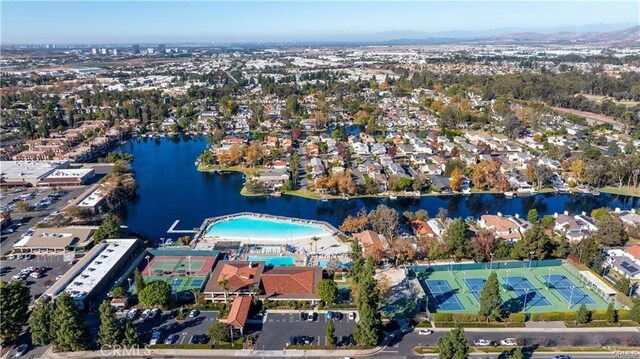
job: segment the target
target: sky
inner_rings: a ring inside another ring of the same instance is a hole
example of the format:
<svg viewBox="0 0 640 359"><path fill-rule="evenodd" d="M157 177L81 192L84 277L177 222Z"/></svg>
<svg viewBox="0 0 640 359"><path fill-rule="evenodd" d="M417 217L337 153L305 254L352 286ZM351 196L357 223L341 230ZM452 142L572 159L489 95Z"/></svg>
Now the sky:
<svg viewBox="0 0 640 359"><path fill-rule="evenodd" d="M435 32L450 31L476 31L503 28L540 29L597 24L640 23L640 1L543 1L529 2L517 0L492 2L480 1L446 1L393 2L335 1L322 2L302 1L275 2L157 1L49 1L45 2L0 0L0 40L2 44L49 44L116 43L152 43L266 41L309 41L328 40L344 35L367 34L397 31Z"/></svg>

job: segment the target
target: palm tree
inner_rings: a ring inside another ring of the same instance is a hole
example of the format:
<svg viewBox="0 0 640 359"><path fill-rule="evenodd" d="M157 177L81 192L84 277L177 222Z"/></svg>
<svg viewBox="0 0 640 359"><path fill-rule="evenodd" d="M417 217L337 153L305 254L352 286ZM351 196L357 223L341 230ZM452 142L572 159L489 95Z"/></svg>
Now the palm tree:
<svg viewBox="0 0 640 359"><path fill-rule="evenodd" d="M315 236L314 235L311 239L312 243L315 243L315 247L316 247L315 251L317 254L317 243L320 239L319 237Z"/></svg>
<svg viewBox="0 0 640 359"><path fill-rule="evenodd" d="M198 288L192 288L191 291L193 293L194 297L194 302L197 306L198 302L198 298L199 290Z"/></svg>
<svg viewBox="0 0 640 359"><path fill-rule="evenodd" d="M230 289L227 277L226 276L222 276L224 277L219 281L217 282L218 286L222 288L224 292L224 296L225 304L227 304L227 294Z"/></svg>

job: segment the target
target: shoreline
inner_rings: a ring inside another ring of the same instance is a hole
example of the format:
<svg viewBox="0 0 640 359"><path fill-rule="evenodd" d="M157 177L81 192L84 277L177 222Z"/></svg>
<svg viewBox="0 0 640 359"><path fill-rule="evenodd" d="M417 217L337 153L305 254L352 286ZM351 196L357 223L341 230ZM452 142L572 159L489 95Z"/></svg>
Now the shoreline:
<svg viewBox="0 0 640 359"><path fill-rule="evenodd" d="M307 189L297 189L292 191L282 191L282 194L315 200L342 200L371 198L378 199L390 199L389 195L380 195L382 194L368 195L364 194L345 197L338 195L322 195ZM426 193L422 193L418 196L414 195L409 196L396 193L397 199L429 197L443 197L474 194L487 194L504 195L504 192L489 190L481 190L477 191L473 190L469 193L456 192L454 193L440 193L434 192ZM625 187L620 188L616 187L606 186L607 187L597 188L597 191L614 195L621 195L635 197L640 197L640 189ZM218 172L230 172L242 174L246 176L250 175L250 169L242 166L236 166L225 168L208 168L199 164L196 169L200 172L214 173ZM586 192L571 190L568 192L559 192L552 188L545 187L534 193L527 193L519 194L515 192L513 198L520 197L527 197L539 194L557 193L574 194L583 194ZM244 185L239 193L246 197L273 197L272 193L259 194L255 193L249 193Z"/></svg>

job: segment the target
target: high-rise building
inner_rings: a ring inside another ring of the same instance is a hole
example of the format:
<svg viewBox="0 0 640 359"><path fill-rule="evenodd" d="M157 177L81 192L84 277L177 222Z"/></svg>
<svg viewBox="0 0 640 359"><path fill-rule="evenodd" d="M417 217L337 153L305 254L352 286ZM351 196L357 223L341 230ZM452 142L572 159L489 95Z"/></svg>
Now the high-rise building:
<svg viewBox="0 0 640 359"><path fill-rule="evenodd" d="M159 44L158 47L158 51L160 54L164 54L166 51L166 45L164 44Z"/></svg>
<svg viewBox="0 0 640 359"><path fill-rule="evenodd" d="M135 54L139 54L140 52L140 46L136 44L137 45L132 45L132 52Z"/></svg>
<svg viewBox="0 0 640 359"><path fill-rule="evenodd" d="M98 49L94 48L93 47L91 51L93 55L97 55L98 53Z"/></svg>

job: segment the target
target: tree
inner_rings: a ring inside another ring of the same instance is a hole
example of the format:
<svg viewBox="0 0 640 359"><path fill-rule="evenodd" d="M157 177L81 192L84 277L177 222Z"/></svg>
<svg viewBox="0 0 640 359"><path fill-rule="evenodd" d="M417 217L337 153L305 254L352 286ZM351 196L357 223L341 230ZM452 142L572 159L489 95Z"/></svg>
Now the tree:
<svg viewBox="0 0 640 359"><path fill-rule="evenodd" d="M341 231L349 233L354 233L359 232L365 229L369 223L369 219L364 211L360 211L356 217L350 215L346 217L340 227Z"/></svg>
<svg viewBox="0 0 640 359"><path fill-rule="evenodd" d="M618 314L614 307L614 306L613 302L610 302L608 306L606 311L605 316L607 323L616 323L618 320Z"/></svg>
<svg viewBox="0 0 640 359"><path fill-rule="evenodd" d="M100 319L101 322L98 333L98 341L101 346L112 346L117 344L120 342L122 335L121 329L118 324L118 319L116 318L115 309L108 300L104 300L99 307Z"/></svg>
<svg viewBox="0 0 640 359"><path fill-rule="evenodd" d="M622 276L615 284L615 288L620 292L628 296L631 288L631 283L629 278L625 276Z"/></svg>
<svg viewBox="0 0 640 359"><path fill-rule="evenodd" d="M56 306L51 319L52 325L51 325L54 348L58 351L74 351L83 350L88 347L89 338L87 325L78 309L69 295L65 291L56 300Z"/></svg>
<svg viewBox="0 0 640 359"><path fill-rule="evenodd" d="M469 349L468 343L464 333L464 331L460 323L456 323L454 328L438 341L439 357L441 359L464 359L468 357Z"/></svg>
<svg viewBox="0 0 640 359"><path fill-rule="evenodd" d="M579 324L585 324L589 322L590 318L590 313L585 304L582 304L579 308L576 313L576 323Z"/></svg>
<svg viewBox="0 0 640 359"><path fill-rule="evenodd" d="M640 325L640 300L636 300L632 308L629 313L629 318L637 323L639 323Z"/></svg>
<svg viewBox="0 0 640 359"><path fill-rule="evenodd" d="M522 347L518 347L514 349L513 354L509 357L512 359L525 359L525 358Z"/></svg>
<svg viewBox="0 0 640 359"><path fill-rule="evenodd" d="M335 325L333 320L329 320L327 324L326 329L327 345L332 346L336 346Z"/></svg>
<svg viewBox="0 0 640 359"><path fill-rule="evenodd" d="M527 216L527 220L532 223L537 223L539 216L537 209L533 208L529 210Z"/></svg>
<svg viewBox="0 0 640 359"><path fill-rule="evenodd" d="M350 265L348 269L348 275L352 280L354 286L357 292L357 285L359 282L359 277L361 273L364 266L365 261L362 252L363 251L362 247L357 239L353 239L351 242L351 247L348 256L350 260Z"/></svg>
<svg viewBox="0 0 640 359"><path fill-rule="evenodd" d="M124 328L124 337L122 341L122 346L129 348L136 346L139 342L137 329L136 328L129 319L125 319Z"/></svg>
<svg viewBox="0 0 640 359"><path fill-rule="evenodd" d="M122 231L119 223L116 217L111 214L107 214L104 218L102 223L94 233L93 238L96 243L104 239L109 239L120 238L122 235Z"/></svg>
<svg viewBox="0 0 640 359"><path fill-rule="evenodd" d="M374 278L375 270L374 263L371 258L367 258L366 262L359 275L358 288L358 294L356 303L358 311L361 320L355 326L353 334L357 343L363 346L372 346L377 345L380 338L381 330L381 317L379 309L380 303L380 299L378 289Z"/></svg>
<svg viewBox="0 0 640 359"><path fill-rule="evenodd" d="M383 235L388 240L393 240L397 233L397 228L399 224L399 217L398 213L395 209L385 206L387 205L379 204L374 211L369 212L369 220L374 231Z"/></svg>
<svg viewBox="0 0 640 359"><path fill-rule="evenodd" d="M621 220L615 216L607 216L597 222L598 231L594 234L601 244L607 246L622 246L628 241L629 237Z"/></svg>
<svg viewBox="0 0 640 359"><path fill-rule="evenodd" d="M53 339L51 331L51 319L54 309L53 304L49 301L38 301L34 306L28 321L30 329L32 342L37 345L43 346L51 343Z"/></svg>
<svg viewBox="0 0 640 359"><path fill-rule="evenodd" d="M319 282L318 287L318 294L321 300L327 305L332 305L337 301L338 297L338 288L334 280L330 279L324 279Z"/></svg>
<svg viewBox="0 0 640 359"><path fill-rule="evenodd" d="M486 230L480 230L476 232L476 235L472 239L472 247L474 254L475 259L478 261L487 261L491 259L491 253L493 253L498 241L495 236L494 233Z"/></svg>
<svg viewBox="0 0 640 359"><path fill-rule="evenodd" d="M445 234L445 241L449 247L451 253L454 257L459 259L464 258L469 258L470 253L471 249L467 240L468 233L468 229L466 223L462 219L458 218L451 222Z"/></svg>
<svg viewBox="0 0 640 359"><path fill-rule="evenodd" d="M530 258L545 259L549 257L553 250L553 244L550 238L544 231L544 227L541 225L536 223L527 231L525 233L522 239L517 242L522 242L521 246L518 247L522 250L517 254L521 258Z"/></svg>
<svg viewBox="0 0 640 359"><path fill-rule="evenodd" d="M137 267L134 272L134 283L136 288L136 292L138 292L138 293L143 290L146 284L145 285L144 279L139 269Z"/></svg>
<svg viewBox="0 0 640 359"><path fill-rule="evenodd" d="M228 343L231 341L230 330L230 326L226 323L218 321L212 325L209 329L209 334L212 339L217 343Z"/></svg>
<svg viewBox="0 0 640 359"><path fill-rule="evenodd" d="M28 202L24 201L20 201L15 204L15 208L17 212L21 213L25 213L29 212L29 206Z"/></svg>
<svg viewBox="0 0 640 359"><path fill-rule="evenodd" d="M1 318L0 325L0 344L4 346L7 343L15 341L22 331L22 328L27 324L28 318L28 306L31 300L29 289L24 281L19 280L8 282L0 281L0 314Z"/></svg>
<svg viewBox="0 0 640 359"><path fill-rule="evenodd" d="M225 304L227 303L227 299L228 291L232 288L230 288L228 279L226 275L223 275L221 279L218 281L217 285L221 288L223 289L224 294Z"/></svg>
<svg viewBox="0 0 640 359"><path fill-rule="evenodd" d="M146 285L142 290L138 292L138 299L143 305L147 307L160 306L164 307L168 305L171 299L172 291L171 286L167 283L163 281L155 281Z"/></svg>
<svg viewBox="0 0 640 359"><path fill-rule="evenodd" d="M496 273L492 272L485 283L480 294L480 305L479 314L486 317L487 321L499 321L503 316L502 300L500 296L500 287Z"/></svg>
<svg viewBox="0 0 640 359"><path fill-rule="evenodd" d="M428 219L429 219L429 215L427 211L423 209L419 209L421 210L416 211L414 215L416 220L420 220L425 221Z"/></svg>
<svg viewBox="0 0 640 359"><path fill-rule="evenodd" d="M123 287L119 286L118 286L111 291L111 296L115 298L117 298L126 297L127 295L126 291Z"/></svg>
<svg viewBox="0 0 640 359"><path fill-rule="evenodd" d="M454 191L458 191L461 189L462 183L462 173L460 169L456 167L451 174L450 179L450 183L449 187Z"/></svg>

